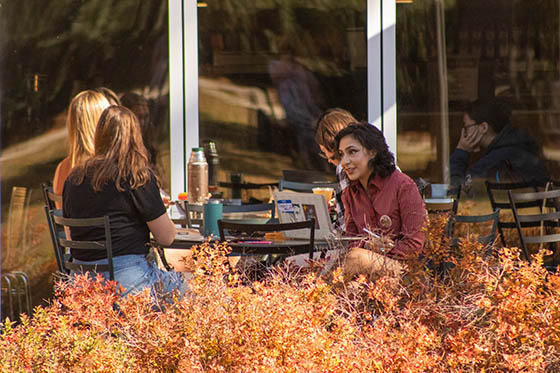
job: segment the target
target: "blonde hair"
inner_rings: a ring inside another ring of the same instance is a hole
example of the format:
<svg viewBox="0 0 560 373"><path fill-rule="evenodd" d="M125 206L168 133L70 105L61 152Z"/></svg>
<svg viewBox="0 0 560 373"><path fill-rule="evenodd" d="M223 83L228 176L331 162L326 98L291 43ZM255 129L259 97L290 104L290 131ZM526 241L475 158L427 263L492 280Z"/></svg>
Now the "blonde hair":
<svg viewBox="0 0 560 373"><path fill-rule="evenodd" d="M122 106L111 106L104 110L99 119L95 134L95 152L93 157L87 161L83 167L78 167L73 174L72 181L80 185L86 174L91 175L92 188L96 191L101 191L105 184L113 181L118 191L124 191L127 185L134 189L142 186L148 182L153 174L149 161L148 154L142 140L141 130L137 119L133 112Z"/></svg>
<svg viewBox="0 0 560 373"><path fill-rule="evenodd" d="M108 107L109 103L105 96L92 90L88 90L78 93L72 100L69 107L66 123L68 132L69 156L72 168L82 163L94 154L94 147L93 142L96 126L99 118L104 109Z"/></svg>
<svg viewBox="0 0 560 373"><path fill-rule="evenodd" d="M329 151L334 153L337 149L335 138L338 132L345 128L349 125L358 122L354 116L346 110L339 108L333 108L327 110L320 115L317 121L315 139L318 145L324 146Z"/></svg>

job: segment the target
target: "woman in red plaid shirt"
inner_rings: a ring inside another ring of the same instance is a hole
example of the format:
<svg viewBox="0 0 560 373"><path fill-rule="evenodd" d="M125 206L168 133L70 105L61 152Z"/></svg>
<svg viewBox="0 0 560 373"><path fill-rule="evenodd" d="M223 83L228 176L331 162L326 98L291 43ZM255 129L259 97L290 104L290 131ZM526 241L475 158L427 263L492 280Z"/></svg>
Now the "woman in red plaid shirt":
<svg viewBox="0 0 560 373"><path fill-rule="evenodd" d="M422 230L426 217L425 205L413 180L396 168L394 156L389 150L382 132L374 126L365 122L350 125L338 133L336 137L341 165L349 180L349 186L343 191L342 198L345 209L345 218L346 234L352 236L361 236L369 231L392 240L393 245L384 245L386 256L397 259L408 259L421 253L424 242L424 234Z"/></svg>

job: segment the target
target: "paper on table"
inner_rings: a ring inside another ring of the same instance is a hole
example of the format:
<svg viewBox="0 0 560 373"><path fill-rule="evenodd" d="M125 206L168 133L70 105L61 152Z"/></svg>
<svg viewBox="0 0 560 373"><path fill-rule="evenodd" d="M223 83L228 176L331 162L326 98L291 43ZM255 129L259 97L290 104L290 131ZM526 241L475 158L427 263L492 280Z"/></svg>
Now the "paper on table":
<svg viewBox="0 0 560 373"><path fill-rule="evenodd" d="M177 230L177 234L175 238L176 240L193 241L204 241L205 237L201 235L199 231L197 229L189 228L178 228Z"/></svg>
<svg viewBox="0 0 560 373"><path fill-rule="evenodd" d="M207 238L201 235L196 236L192 235L177 235L175 238L176 241L192 241L201 242L206 241Z"/></svg>

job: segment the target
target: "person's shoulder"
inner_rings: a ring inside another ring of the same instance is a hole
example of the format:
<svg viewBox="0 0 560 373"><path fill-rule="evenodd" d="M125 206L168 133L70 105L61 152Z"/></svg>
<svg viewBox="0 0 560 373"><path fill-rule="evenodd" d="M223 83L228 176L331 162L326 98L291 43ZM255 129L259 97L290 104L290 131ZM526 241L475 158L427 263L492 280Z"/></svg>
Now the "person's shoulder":
<svg viewBox="0 0 560 373"><path fill-rule="evenodd" d="M392 182L397 183L400 185L412 185L416 186L416 184L413 179L401 171L397 169L395 169L391 175L389 177L391 181Z"/></svg>
<svg viewBox="0 0 560 373"><path fill-rule="evenodd" d="M53 190L55 194L62 194L63 187L65 182L72 171L71 162L70 158L66 156L57 166L53 179Z"/></svg>
<svg viewBox="0 0 560 373"><path fill-rule="evenodd" d="M58 164L55 172L55 176L58 172L58 174L61 174L65 171L69 172L71 169L71 161L70 157L66 157Z"/></svg>

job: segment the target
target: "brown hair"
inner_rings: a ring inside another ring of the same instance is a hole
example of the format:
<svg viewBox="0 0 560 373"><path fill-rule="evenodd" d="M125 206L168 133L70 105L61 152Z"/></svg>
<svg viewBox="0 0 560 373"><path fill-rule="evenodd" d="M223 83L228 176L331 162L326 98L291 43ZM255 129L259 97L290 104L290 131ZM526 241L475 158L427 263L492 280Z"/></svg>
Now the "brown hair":
<svg viewBox="0 0 560 373"><path fill-rule="evenodd" d="M153 173L149 165L147 150L143 144L140 127L137 119L133 112L122 106L109 106L101 115L95 133L95 155L73 173L72 181L77 184L81 184L86 174L91 175L93 191L101 191L105 184L113 181L118 191L124 191L126 183L133 189L140 187L148 182Z"/></svg>
<svg viewBox="0 0 560 373"><path fill-rule="evenodd" d="M106 98L100 93L91 90L87 90L79 93L72 99L68 111L66 123L68 134L69 153L68 153L71 163L71 167L81 164L94 154L94 146L93 142L96 126L99 118L104 109L110 105Z"/></svg>
<svg viewBox="0 0 560 373"><path fill-rule="evenodd" d="M350 112L340 108L333 108L327 110L320 115L317 121L315 139L318 144L323 146L330 152L337 153L337 146L335 138L338 132L353 123L358 122Z"/></svg>

